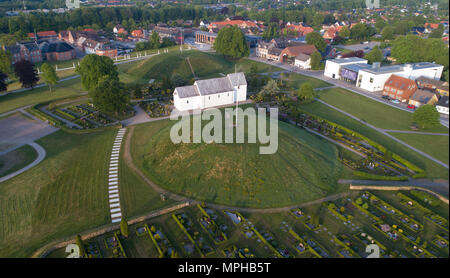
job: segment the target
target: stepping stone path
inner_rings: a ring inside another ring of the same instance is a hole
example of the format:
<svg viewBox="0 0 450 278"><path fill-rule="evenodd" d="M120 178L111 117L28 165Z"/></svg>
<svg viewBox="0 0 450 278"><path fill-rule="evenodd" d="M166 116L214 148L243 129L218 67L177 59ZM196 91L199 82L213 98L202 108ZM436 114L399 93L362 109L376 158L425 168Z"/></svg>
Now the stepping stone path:
<svg viewBox="0 0 450 278"><path fill-rule="evenodd" d="M121 216L122 218L120 206L119 188L118 169L118 165L120 150L121 143L126 130L125 128L120 128L114 142L112 150L109 171L108 187L109 195L110 212L112 221L112 223L116 223L121 221Z"/></svg>

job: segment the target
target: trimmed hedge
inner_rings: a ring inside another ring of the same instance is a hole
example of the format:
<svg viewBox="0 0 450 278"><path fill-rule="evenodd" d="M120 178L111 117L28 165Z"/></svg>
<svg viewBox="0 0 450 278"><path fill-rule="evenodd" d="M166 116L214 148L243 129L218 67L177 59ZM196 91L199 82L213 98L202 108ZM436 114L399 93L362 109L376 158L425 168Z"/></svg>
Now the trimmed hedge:
<svg viewBox="0 0 450 278"><path fill-rule="evenodd" d="M34 116L38 118L43 121L47 122L52 125L58 127L62 126L63 124L62 122L57 119L56 119L41 111L37 108L36 109L37 105L35 105L25 110Z"/></svg>
<svg viewBox="0 0 450 278"><path fill-rule="evenodd" d="M353 175L357 176L361 178L373 180L395 181L407 181L409 177L405 176L385 176L373 174L368 173L359 171L355 171L354 170Z"/></svg>

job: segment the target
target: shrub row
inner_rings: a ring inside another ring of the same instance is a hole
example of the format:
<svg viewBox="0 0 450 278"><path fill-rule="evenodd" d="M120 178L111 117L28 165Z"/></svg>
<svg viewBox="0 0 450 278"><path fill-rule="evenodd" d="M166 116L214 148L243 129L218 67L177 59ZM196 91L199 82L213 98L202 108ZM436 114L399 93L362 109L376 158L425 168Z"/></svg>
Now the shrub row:
<svg viewBox="0 0 450 278"><path fill-rule="evenodd" d="M355 171L354 170L353 175L357 176L361 178L373 180L395 181L407 181L409 177L405 176L387 176L372 174L364 172L359 171Z"/></svg>

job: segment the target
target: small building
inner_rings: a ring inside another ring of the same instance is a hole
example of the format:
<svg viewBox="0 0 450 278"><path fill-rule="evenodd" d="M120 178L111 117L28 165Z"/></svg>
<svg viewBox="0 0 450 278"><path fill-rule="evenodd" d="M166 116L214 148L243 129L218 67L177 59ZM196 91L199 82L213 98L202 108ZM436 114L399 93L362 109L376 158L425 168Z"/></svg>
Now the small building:
<svg viewBox="0 0 450 278"><path fill-rule="evenodd" d="M266 58L270 61L280 61L281 54L283 50L284 49L281 49L276 47L272 47L268 50Z"/></svg>
<svg viewBox="0 0 450 278"><path fill-rule="evenodd" d="M307 55L307 54L300 53L296 58L295 56L295 61L294 65L297 67L304 69L311 69L311 55Z"/></svg>
<svg viewBox="0 0 450 278"><path fill-rule="evenodd" d="M31 62L34 63L41 62L43 59L41 51L37 42L35 40L34 42L20 43L16 43L15 45L9 46L3 46L3 49L11 53L11 56L12 64L14 64L22 60L26 60Z"/></svg>
<svg viewBox="0 0 450 278"><path fill-rule="evenodd" d="M28 36L30 39L35 40L55 40L58 38L58 34L54 31L53 30L51 31L43 31L35 33L29 33Z"/></svg>
<svg viewBox="0 0 450 278"><path fill-rule="evenodd" d="M389 96L390 98L399 100L406 103L409 99L416 91L418 89L415 81L393 74L385 83L383 91L383 95Z"/></svg>
<svg viewBox="0 0 450 278"><path fill-rule="evenodd" d="M193 85L180 87L175 88L173 95L174 105L177 110L184 111L198 109L202 109L232 104L236 102L241 102L246 100L247 88L247 83L243 72L229 74L224 77L201 80L197 80Z"/></svg>
<svg viewBox="0 0 450 278"><path fill-rule="evenodd" d="M255 52L256 56L262 58L267 58L268 51L271 46L272 48L272 44L268 42L261 41L259 42L258 43Z"/></svg>
<svg viewBox="0 0 450 278"><path fill-rule="evenodd" d="M39 44L39 48L40 48L42 54L43 60L50 61L61 61L75 59L76 57L76 52L74 48L72 46L65 42L48 42L46 41Z"/></svg>
<svg viewBox="0 0 450 278"><path fill-rule="evenodd" d="M438 101L436 94L429 91L419 89L410 97L409 101L409 105L414 105L412 106L418 107L422 106L426 104L435 105Z"/></svg>
<svg viewBox="0 0 450 278"><path fill-rule="evenodd" d="M436 103L436 108L438 112L442 114L449 115L449 97L447 96L442 96L439 100L437 104Z"/></svg>
<svg viewBox="0 0 450 278"><path fill-rule="evenodd" d="M310 55L317 51L316 47L313 45L301 44L303 45L291 46L287 47L283 49L280 55L279 61L280 61L284 62L282 63L295 64L295 58L301 54Z"/></svg>
<svg viewBox="0 0 450 278"><path fill-rule="evenodd" d="M193 34L195 34L195 42L197 43L208 44L213 45L215 40L217 37L217 33L211 32L201 31L197 31Z"/></svg>
<svg viewBox="0 0 450 278"><path fill-rule="evenodd" d="M437 93L442 96L449 96L449 84L448 82L432 79L422 76L415 80L416 81L419 88L429 90Z"/></svg>
<svg viewBox="0 0 450 278"><path fill-rule="evenodd" d="M367 64L368 60L356 57L348 57L350 58L345 58L333 59L327 60L326 63L324 72L324 76L327 77L335 79L341 79L341 68L344 66L354 64Z"/></svg>

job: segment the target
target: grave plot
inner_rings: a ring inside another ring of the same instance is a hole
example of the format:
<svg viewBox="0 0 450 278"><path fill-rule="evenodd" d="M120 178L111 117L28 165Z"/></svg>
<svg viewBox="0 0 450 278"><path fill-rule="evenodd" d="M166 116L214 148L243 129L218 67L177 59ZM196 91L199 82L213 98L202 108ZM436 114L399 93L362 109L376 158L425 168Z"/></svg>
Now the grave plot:
<svg viewBox="0 0 450 278"><path fill-rule="evenodd" d="M255 256L253 253L252 254L248 248L239 248L234 245L232 246L231 246L222 250L222 254L226 257L224 258L255 258Z"/></svg>
<svg viewBox="0 0 450 278"><path fill-rule="evenodd" d="M161 227L159 227L152 225L149 227L146 223L144 227L144 228L150 237L159 254L159 258L174 258L179 257L179 255L163 232Z"/></svg>
<svg viewBox="0 0 450 278"><path fill-rule="evenodd" d="M212 255L215 251L209 244L205 239L201 232L198 231L194 225L194 224L186 214L187 213L181 213L177 214L172 214L172 217L175 221L179 227L185 234L189 242L185 244L184 248L186 253L192 254L195 249L199 253L201 257L205 257L209 255Z"/></svg>
<svg viewBox="0 0 450 278"><path fill-rule="evenodd" d="M306 241L301 238L293 229L289 230L290 235L291 236L287 238L292 242L293 247L294 246L299 258L321 258L320 254L319 254L310 246L306 243Z"/></svg>
<svg viewBox="0 0 450 278"><path fill-rule="evenodd" d="M392 258L393 256L389 254L388 255L387 248L372 236L366 233L362 232L359 232L355 234L354 233L353 237L362 244L364 245L362 246L367 246L371 244L376 244L379 248L380 253L380 257L387 258Z"/></svg>
<svg viewBox="0 0 450 278"><path fill-rule="evenodd" d="M162 117L170 115L171 109L172 111L172 106L170 102L166 101L162 101L155 100L151 101L144 101L139 103L139 105L150 117L155 118Z"/></svg>
<svg viewBox="0 0 450 278"><path fill-rule="evenodd" d="M117 231L112 234L110 234L104 237L103 242L107 252L106 251L107 255L106 257L113 258L126 258L127 256L121 242L121 236L119 231Z"/></svg>
<svg viewBox="0 0 450 278"><path fill-rule="evenodd" d="M225 243L228 239L226 232L228 228L226 224L222 223L218 225L215 221L219 218L218 217L213 210L207 208L203 208L203 207L199 205L197 206L201 213L201 216L198 221L200 225L210 237L216 245Z"/></svg>

